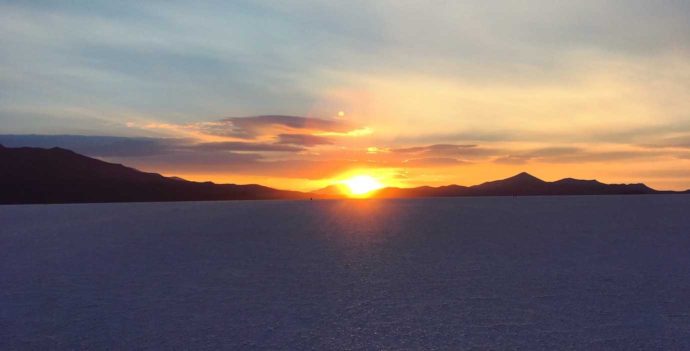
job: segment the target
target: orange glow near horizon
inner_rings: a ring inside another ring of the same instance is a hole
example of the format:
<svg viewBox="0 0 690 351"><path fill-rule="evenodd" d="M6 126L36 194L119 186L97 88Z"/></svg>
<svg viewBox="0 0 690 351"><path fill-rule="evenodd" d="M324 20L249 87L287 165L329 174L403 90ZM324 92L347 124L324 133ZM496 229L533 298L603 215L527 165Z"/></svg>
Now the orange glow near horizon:
<svg viewBox="0 0 690 351"><path fill-rule="evenodd" d="M310 178L280 175L261 175L227 172L201 172L192 170L168 168L162 169L145 164L127 164L143 171L161 173L166 176L176 176L188 180L201 182L212 181L218 184L259 184L279 189L309 192L333 185L339 185L344 195L351 194L345 181L360 175L369 175L387 187L399 187L403 188L423 186L441 186L453 184L468 186L475 185L488 181L506 178L525 171L547 181L554 181L567 177L582 179L596 179L605 183L644 183L653 188L661 190L687 190L690 186L684 175L689 161L671 159L646 162L627 169L621 169L618 163L579 163L553 164L539 163L517 164L496 164L486 163L466 164L450 167L410 168L357 168L335 175L327 174ZM656 177L657 169L672 169L678 175L674 177Z"/></svg>
<svg viewBox="0 0 690 351"><path fill-rule="evenodd" d="M383 188L385 185L375 178L371 176L367 175L356 175L341 182L346 186L347 194L352 197L367 197L374 191Z"/></svg>

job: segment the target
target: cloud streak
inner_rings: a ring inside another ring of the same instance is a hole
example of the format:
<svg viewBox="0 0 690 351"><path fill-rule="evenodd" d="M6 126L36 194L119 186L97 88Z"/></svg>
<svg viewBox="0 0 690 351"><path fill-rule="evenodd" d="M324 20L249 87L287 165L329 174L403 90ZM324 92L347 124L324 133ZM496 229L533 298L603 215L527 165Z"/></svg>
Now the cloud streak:
<svg viewBox="0 0 690 351"><path fill-rule="evenodd" d="M276 131L292 131L318 133L326 133L330 132L341 133L346 133L357 129L348 123L341 121L307 117L275 115L265 115L263 116L241 117L226 118L220 121L202 124L202 131L211 135L225 136L246 139L255 139L260 136Z"/></svg>
<svg viewBox="0 0 690 351"><path fill-rule="evenodd" d="M530 162L553 163L557 164L568 163L595 163L617 161L626 161L637 159L654 158L664 154L663 153L645 150L621 150L613 151L589 150L577 147L549 147L545 148L540 148L527 151L517 151L495 159L493 162L507 164L524 164Z"/></svg>
<svg viewBox="0 0 690 351"><path fill-rule="evenodd" d="M187 148L202 151L229 151L244 152L248 151L253 152L292 152L290 153L300 152L306 150L305 148L290 145L286 145L262 143L240 142L207 142L203 143L193 144Z"/></svg>
<svg viewBox="0 0 690 351"><path fill-rule="evenodd" d="M287 144L307 146L308 147L322 145L329 145L334 143L331 138L324 137L316 135L304 134L279 134L277 137L278 141L276 142L279 144Z"/></svg>
<svg viewBox="0 0 690 351"><path fill-rule="evenodd" d="M48 148L59 147L71 150L94 157L143 157L155 155L171 153L183 146L192 142L192 140L171 138L151 138L129 137L101 136L66 135L0 135L0 144L9 147L37 147Z"/></svg>

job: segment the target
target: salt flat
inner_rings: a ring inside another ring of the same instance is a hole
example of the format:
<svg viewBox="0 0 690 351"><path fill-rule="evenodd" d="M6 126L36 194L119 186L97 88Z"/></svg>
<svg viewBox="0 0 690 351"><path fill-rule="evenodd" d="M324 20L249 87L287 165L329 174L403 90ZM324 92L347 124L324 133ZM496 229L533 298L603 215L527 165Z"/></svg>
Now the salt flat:
<svg viewBox="0 0 690 351"><path fill-rule="evenodd" d="M270 201L0 206L0 349L135 349L330 350L581 349L585 350L690 349L690 196L626 196L463 198L395 200Z"/></svg>

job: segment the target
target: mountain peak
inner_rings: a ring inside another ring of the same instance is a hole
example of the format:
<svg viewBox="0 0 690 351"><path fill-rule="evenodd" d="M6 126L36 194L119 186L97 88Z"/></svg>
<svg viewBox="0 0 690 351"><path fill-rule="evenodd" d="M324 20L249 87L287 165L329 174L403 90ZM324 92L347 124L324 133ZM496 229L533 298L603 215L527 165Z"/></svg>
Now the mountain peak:
<svg viewBox="0 0 690 351"><path fill-rule="evenodd" d="M504 179L504 181L512 180L515 181L535 181L542 182L544 181L526 172L522 172L514 176Z"/></svg>
<svg viewBox="0 0 690 351"><path fill-rule="evenodd" d="M521 172L514 176L515 177L523 177L536 178L536 177L528 173L523 171L524 172Z"/></svg>

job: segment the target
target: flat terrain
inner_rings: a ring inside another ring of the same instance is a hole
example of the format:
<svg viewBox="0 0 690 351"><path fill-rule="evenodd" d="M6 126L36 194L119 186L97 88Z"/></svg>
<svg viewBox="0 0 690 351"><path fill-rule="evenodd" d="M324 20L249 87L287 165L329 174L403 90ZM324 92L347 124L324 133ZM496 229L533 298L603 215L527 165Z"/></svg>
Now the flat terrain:
<svg viewBox="0 0 690 351"><path fill-rule="evenodd" d="M673 350L690 349L690 196L680 195L628 196L458 198L394 200L273 201L0 206L0 350L29 349L125 349L340 350L357 349L418 350L494 349Z"/></svg>

